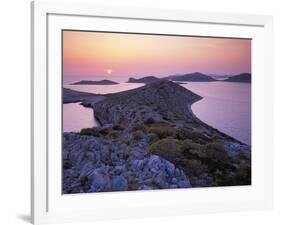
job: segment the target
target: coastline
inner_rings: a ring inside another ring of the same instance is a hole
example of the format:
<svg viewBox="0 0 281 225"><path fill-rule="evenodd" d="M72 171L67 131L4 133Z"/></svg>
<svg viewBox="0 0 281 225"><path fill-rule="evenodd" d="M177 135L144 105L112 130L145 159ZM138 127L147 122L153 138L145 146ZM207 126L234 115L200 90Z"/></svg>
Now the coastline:
<svg viewBox="0 0 281 225"><path fill-rule="evenodd" d="M200 120L192 111L191 106L202 99L202 97L171 81L158 81L138 88L117 93L97 96L93 95L89 96L83 92L75 93L75 99L81 96L81 105L93 109L95 119L101 123L99 127L84 128L79 132L63 132L63 152L64 176L63 193L70 193L143 190L166 189L201 187L247 185L251 184L251 169L250 165L251 157L251 147L223 133ZM69 96L65 96L70 100Z"/></svg>
<svg viewBox="0 0 281 225"><path fill-rule="evenodd" d="M84 92L77 91L70 89L71 91L75 92L80 99L78 100L75 99L71 100L66 101L68 102L63 102L63 104L78 102L80 102L80 106L81 105L87 108L91 108L95 110L94 107L95 104L107 98L108 97L113 96L117 94L129 92L136 90L134 89L128 90L116 93L111 93L102 95L100 94L95 94ZM200 99L197 100L193 102L189 102L186 106L187 109L189 114L191 115L191 119L201 126L207 130L215 133L230 141L233 141L238 143L242 145L249 146L249 145L229 135L210 125L199 119L196 115L192 110L192 105L197 102L203 99L200 95ZM99 122L100 126L102 126L102 122L98 116L95 116L95 112L94 115L95 119ZM70 88L63 88L64 90ZM145 86L140 87L141 88ZM138 89L140 88L135 88Z"/></svg>

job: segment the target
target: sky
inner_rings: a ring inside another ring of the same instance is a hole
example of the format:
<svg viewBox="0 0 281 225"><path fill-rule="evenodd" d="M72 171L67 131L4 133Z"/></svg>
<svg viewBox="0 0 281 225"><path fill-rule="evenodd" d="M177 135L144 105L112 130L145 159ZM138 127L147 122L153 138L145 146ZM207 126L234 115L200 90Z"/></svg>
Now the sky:
<svg viewBox="0 0 281 225"><path fill-rule="evenodd" d="M173 36L120 33L93 32L73 31L63 31L63 73L64 77L77 76L93 78L98 77L110 78L119 77L142 77L151 75L161 77L169 75L190 73L195 72L201 72L206 74L227 75L232 75L244 72L251 72L251 40L247 39L214 38L206 37Z"/></svg>

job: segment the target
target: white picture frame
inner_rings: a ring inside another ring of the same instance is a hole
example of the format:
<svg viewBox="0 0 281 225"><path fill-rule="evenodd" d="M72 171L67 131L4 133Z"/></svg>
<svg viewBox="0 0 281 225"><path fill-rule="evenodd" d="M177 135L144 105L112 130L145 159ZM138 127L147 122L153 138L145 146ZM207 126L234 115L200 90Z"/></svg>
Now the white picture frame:
<svg viewBox="0 0 281 225"><path fill-rule="evenodd" d="M126 218L178 215L193 213L219 212L245 210L267 209L272 208L273 196L273 86L273 74L272 17L268 16L202 12L192 12L181 10L172 10L141 8L114 7L86 4L37 1L32 3L32 109L32 159L32 193L31 204L32 222L36 224ZM253 73L258 74L253 80L253 124L252 128L255 133L252 146L255 152L253 156L253 175L255 179L251 187L234 187L200 188L191 190L171 190L122 193L99 193L62 196L60 192L59 180L61 180L61 172L59 168L60 158L56 157L61 153L54 150L60 147L56 141L56 135L60 135L61 130L57 130L54 124L58 124L62 116L56 107L61 103L52 105L56 100L60 101L60 57L56 54L60 48L58 39L60 30L64 28L87 29L94 29L90 26L106 26L105 29L119 30L141 32L153 31L157 25L160 32L186 33L180 31L182 26L186 26L190 26L190 31L198 35L209 36L247 37L255 40ZM121 22L125 24L117 26L115 21ZM212 26L221 27L214 32ZM111 22L103 24L103 20ZM164 203L162 198L166 198Z"/></svg>

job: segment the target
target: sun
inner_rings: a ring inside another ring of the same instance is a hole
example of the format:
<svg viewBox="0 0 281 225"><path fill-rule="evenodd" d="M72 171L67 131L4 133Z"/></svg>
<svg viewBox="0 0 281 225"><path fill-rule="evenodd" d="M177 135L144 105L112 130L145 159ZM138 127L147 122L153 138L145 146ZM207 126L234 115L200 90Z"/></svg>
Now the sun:
<svg viewBox="0 0 281 225"><path fill-rule="evenodd" d="M106 74L111 75L113 71L112 69L107 69L105 70Z"/></svg>

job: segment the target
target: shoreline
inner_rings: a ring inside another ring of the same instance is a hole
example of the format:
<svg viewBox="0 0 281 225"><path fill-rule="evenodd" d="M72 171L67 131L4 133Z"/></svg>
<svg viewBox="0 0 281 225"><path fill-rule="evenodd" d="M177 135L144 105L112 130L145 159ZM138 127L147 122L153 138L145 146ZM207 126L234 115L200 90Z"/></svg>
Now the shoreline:
<svg viewBox="0 0 281 225"><path fill-rule="evenodd" d="M92 96L84 99L79 104L86 108L92 108L95 112L93 116L98 120L101 126L83 129L79 132L63 132L63 193L83 193L117 191L168 189L201 187L251 185L251 147L210 126L199 119L192 110L191 106L202 99L202 97L180 86L169 81L164 81L147 85L136 89L103 96L98 99Z"/></svg>
<svg viewBox="0 0 281 225"><path fill-rule="evenodd" d="M95 104L107 98L108 97L113 96L117 94L129 92L133 91L140 88L138 88L124 91L115 93L103 94L105 95L76 91L71 89L67 89L77 93L78 95L82 95L80 100L77 100L73 99L72 101L64 102L63 103L63 104L80 102L80 105L87 108L92 108L94 111L93 115L98 122L101 127L102 125L102 121L95 114L94 104ZM203 121L198 117L196 115L192 110L192 105L197 102L204 98L200 96L200 99L197 100L193 102L190 102L186 105L188 113L191 115L190 119L201 126L208 131L216 133L220 136L229 141L233 141L238 143L242 145L249 146L248 144L241 141L229 135L210 125ZM83 96L88 94L92 96L88 97L83 98ZM190 90L184 87L182 88L184 88L189 91ZM140 87L141 88L145 86ZM177 82L172 82L175 83Z"/></svg>

